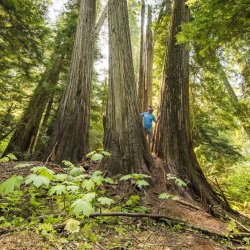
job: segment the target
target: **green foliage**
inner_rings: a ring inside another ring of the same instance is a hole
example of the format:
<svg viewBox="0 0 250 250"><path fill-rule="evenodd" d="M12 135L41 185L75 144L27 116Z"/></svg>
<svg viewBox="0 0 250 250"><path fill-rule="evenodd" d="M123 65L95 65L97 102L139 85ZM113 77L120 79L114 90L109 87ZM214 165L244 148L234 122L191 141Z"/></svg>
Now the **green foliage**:
<svg viewBox="0 0 250 250"><path fill-rule="evenodd" d="M69 161L63 160L62 162L63 166L68 167L73 169L74 168L74 164Z"/></svg>
<svg viewBox="0 0 250 250"><path fill-rule="evenodd" d="M52 180L54 179L54 175L55 173L51 170L46 167L33 167L31 170L31 172L36 173L40 176L46 177L48 180Z"/></svg>
<svg viewBox="0 0 250 250"><path fill-rule="evenodd" d="M162 200L172 199L173 200L179 200L179 197L174 195L172 195L168 193L163 193L159 195L158 198Z"/></svg>
<svg viewBox="0 0 250 250"><path fill-rule="evenodd" d="M16 189L14 188L19 188L22 182L23 178L22 176L18 176L14 175L12 176L8 179L2 183L0 185L0 192L2 195L6 195L13 192Z"/></svg>
<svg viewBox="0 0 250 250"><path fill-rule="evenodd" d="M65 227L64 229L70 233L76 233L80 231L80 223L79 221L72 218L68 219L65 223Z"/></svg>
<svg viewBox="0 0 250 250"><path fill-rule="evenodd" d="M27 163L22 163L17 165L16 165L12 168L15 169L20 169L28 167L33 166L33 164Z"/></svg>
<svg viewBox="0 0 250 250"><path fill-rule="evenodd" d="M10 153L5 156L6 157L0 158L0 163L7 163L8 162L17 160L16 156L12 153Z"/></svg>
<svg viewBox="0 0 250 250"><path fill-rule="evenodd" d="M25 179L25 183L26 185L32 183L35 187L39 188L38 187L45 185L43 186L49 186L50 180L46 177L34 174L32 174L28 175Z"/></svg>
<svg viewBox="0 0 250 250"><path fill-rule="evenodd" d="M131 195L129 199L127 200L126 205L129 206L134 207L138 205L138 200L139 202L140 198L138 195Z"/></svg>
<svg viewBox="0 0 250 250"><path fill-rule="evenodd" d="M100 204L106 206L104 205L109 206L114 203L114 200L106 197L99 197L97 200Z"/></svg>
<svg viewBox="0 0 250 250"><path fill-rule="evenodd" d="M229 224L228 225L227 230L229 234L232 233L238 234L239 232L239 230L237 228L236 221L234 220L230 220Z"/></svg>
<svg viewBox="0 0 250 250"><path fill-rule="evenodd" d="M150 178L152 177L144 174L129 174L131 175L126 175L120 178L121 181L125 181L129 180L135 183L135 186L139 188L140 190L142 187L149 186L149 183L144 180L144 178Z"/></svg>
<svg viewBox="0 0 250 250"><path fill-rule="evenodd" d="M93 161L100 161L105 157L109 157L112 155L109 152L101 150L97 151L93 151L87 154L86 157L90 158Z"/></svg>
<svg viewBox="0 0 250 250"><path fill-rule="evenodd" d="M77 199L72 205L73 211L76 216L82 215L88 217L92 212L93 214L94 209L90 202L91 201L89 201L85 199Z"/></svg>
<svg viewBox="0 0 250 250"><path fill-rule="evenodd" d="M170 174L167 174L167 179L170 180L174 181L175 184L179 187L186 187L187 185L184 181L174 175Z"/></svg>
<svg viewBox="0 0 250 250"><path fill-rule="evenodd" d="M56 185L58 186L53 186L49 191L48 193L50 196L54 194L59 195L65 194L67 191L67 189L71 191L72 191L72 187L71 185L69 189L64 185ZM76 190L74 189L73 189L74 191Z"/></svg>

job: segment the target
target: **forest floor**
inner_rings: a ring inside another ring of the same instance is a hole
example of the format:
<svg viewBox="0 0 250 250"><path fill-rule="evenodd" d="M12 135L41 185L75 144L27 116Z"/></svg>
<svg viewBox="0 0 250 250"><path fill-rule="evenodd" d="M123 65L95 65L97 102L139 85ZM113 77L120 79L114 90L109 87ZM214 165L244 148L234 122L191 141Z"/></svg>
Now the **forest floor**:
<svg viewBox="0 0 250 250"><path fill-rule="evenodd" d="M164 164L160 159L155 158L155 165L153 173L153 177L160 181L151 185L152 187L144 190L144 205L150 208L150 214L155 214L169 217L171 220L163 221L159 221L148 218L143 218L113 217L104 222L99 218L91 218L88 220L93 220L94 225L84 236L83 233L71 234L61 231L55 233L54 237L49 239L40 235L32 230L22 228L8 232L0 233L0 249L4 250L17 249L37 249L97 249L101 250L106 249L126 249L183 250L188 249L192 250L235 249L241 250L250 248L244 244L243 240L227 238L229 222L220 218L216 218L206 212L198 202L191 201L182 197L178 200L166 199L168 200L159 200L158 195L167 191L174 194L172 187L167 179L161 177L166 176ZM25 176L30 173L30 169L34 166L44 166L43 162L25 162L33 165L20 169L13 169L14 166L23 162L11 162L0 164L1 171L0 178L0 183L2 182L13 174ZM99 165L89 162L81 162L80 165L84 166L87 171L94 171ZM49 164L47 166L55 172L61 172L62 170L59 165ZM117 192L122 191L118 188ZM101 222L101 226L97 225ZM250 239L245 238L245 241ZM173 223L171 221L172 217Z"/></svg>

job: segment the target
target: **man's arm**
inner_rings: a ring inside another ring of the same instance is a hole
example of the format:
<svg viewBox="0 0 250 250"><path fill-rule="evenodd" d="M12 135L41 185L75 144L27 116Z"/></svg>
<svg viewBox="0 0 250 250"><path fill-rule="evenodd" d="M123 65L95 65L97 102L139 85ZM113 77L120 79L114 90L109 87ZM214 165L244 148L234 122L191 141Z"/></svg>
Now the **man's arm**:
<svg viewBox="0 0 250 250"><path fill-rule="evenodd" d="M154 120L156 124L159 120L161 115L161 113L159 113L157 118L156 120L154 116Z"/></svg>

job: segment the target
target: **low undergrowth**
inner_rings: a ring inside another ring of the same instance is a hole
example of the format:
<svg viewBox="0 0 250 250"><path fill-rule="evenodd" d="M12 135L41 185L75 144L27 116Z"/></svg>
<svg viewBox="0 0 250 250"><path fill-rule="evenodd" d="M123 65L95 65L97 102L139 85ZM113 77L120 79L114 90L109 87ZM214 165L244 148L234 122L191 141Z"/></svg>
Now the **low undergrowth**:
<svg viewBox="0 0 250 250"><path fill-rule="evenodd" d="M20 170L24 168L30 167L30 173L25 176L15 174L10 177L0 184L0 195L1 199L0 208L0 235L8 232L23 231L27 230L32 231L37 234L58 249L67 249L74 241L75 247L71 249L92 249L100 243L105 244L106 248L98 248L105 249L122 246L128 249L133 246L134 242L131 238L131 232L140 232L160 226L164 227L169 226L172 231L178 233L184 230L185 225L181 223L176 222L172 224L156 222L147 218L129 218L112 216L106 217L101 216L96 218L96 215L111 213L133 213L141 214L150 213L150 207L146 205L145 199L146 193L151 177L147 175L137 173L113 178L107 177L102 171L86 171L83 166L77 167L69 161L63 161L61 167L61 171L57 173L45 166L30 166L33 164L25 163L14 165L14 170ZM109 157L109 153L104 151L99 152L94 152L88 155L94 161L98 161L105 157ZM166 178L174 185L185 187L186 183L173 175L168 174ZM165 200L167 199L178 200L178 196L166 192L158 195L158 200ZM15 160L15 155L9 155L3 161L11 160ZM119 237L113 237L109 238L109 235L119 235Z"/></svg>

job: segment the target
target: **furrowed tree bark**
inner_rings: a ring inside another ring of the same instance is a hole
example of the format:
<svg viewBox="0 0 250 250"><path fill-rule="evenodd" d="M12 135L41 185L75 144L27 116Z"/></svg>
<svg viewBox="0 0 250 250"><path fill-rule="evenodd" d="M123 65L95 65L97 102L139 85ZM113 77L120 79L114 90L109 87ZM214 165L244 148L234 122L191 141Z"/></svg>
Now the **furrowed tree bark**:
<svg viewBox="0 0 250 250"><path fill-rule="evenodd" d="M94 52L95 30L96 0L81 0L77 28L69 73L66 87L61 101L52 136L47 150L44 155L45 161L49 155L52 155L51 160L58 162L62 160L68 160L74 162L79 161L89 150L89 146L90 98L90 91L92 79L93 63Z"/></svg>
<svg viewBox="0 0 250 250"><path fill-rule="evenodd" d="M144 27L145 25L145 4L144 0L142 0L141 12L141 28L140 47L140 53L139 70L138 87L137 91L138 99L138 103L139 111L141 112L145 111L144 108L143 102L144 98L144 94L145 76L145 60L144 62L145 56L144 57L145 49L145 41L144 43L145 37Z"/></svg>
<svg viewBox="0 0 250 250"><path fill-rule="evenodd" d="M147 110L149 105L152 105L152 75L153 55L153 51L152 32L151 28L152 20L152 13L151 6L148 6L147 17L146 33L145 31L144 33L145 19L145 5L143 0L142 4L141 13L141 34L140 57L139 77L138 86L138 103L140 112L146 111Z"/></svg>
<svg viewBox="0 0 250 250"><path fill-rule="evenodd" d="M109 90L105 122L105 129L104 148L112 154L109 159L104 160L103 167L113 174L140 173L149 173L152 164L152 160L143 130L141 118L139 113L135 91L135 82L130 35L129 30L127 4L126 0L109 0L109 8L108 12L109 26L110 57L109 82Z"/></svg>
<svg viewBox="0 0 250 250"><path fill-rule="evenodd" d="M170 172L182 179L189 185L184 192L187 196L199 199L206 208L211 212L217 208L232 211L225 201L219 198L206 179L198 163L195 155L193 149L189 119L189 54L184 45L177 45L176 36L181 30L181 25L189 20L189 13L184 0L173 0L173 8L171 16L170 35L167 44L161 95L161 104L160 102L161 118L157 125L153 142L153 150L158 156L166 161Z"/></svg>
<svg viewBox="0 0 250 250"><path fill-rule="evenodd" d="M153 50L152 31L151 27L152 23L152 10L150 4L148 7L148 14L146 32L146 37L145 41L146 47L146 72L145 83L146 85L144 97L144 110L147 110L148 106L151 105L152 105L152 89L153 69Z"/></svg>
<svg viewBox="0 0 250 250"><path fill-rule="evenodd" d="M51 57L51 65L48 66L43 75L41 80L38 85L35 89L33 94L12 137L11 138L9 144L5 150L4 155L5 155L11 152L18 153L32 152L38 133L40 124L45 110L51 94L52 90L58 82L59 77L63 63L63 54L59 53L58 54L56 50Z"/></svg>

